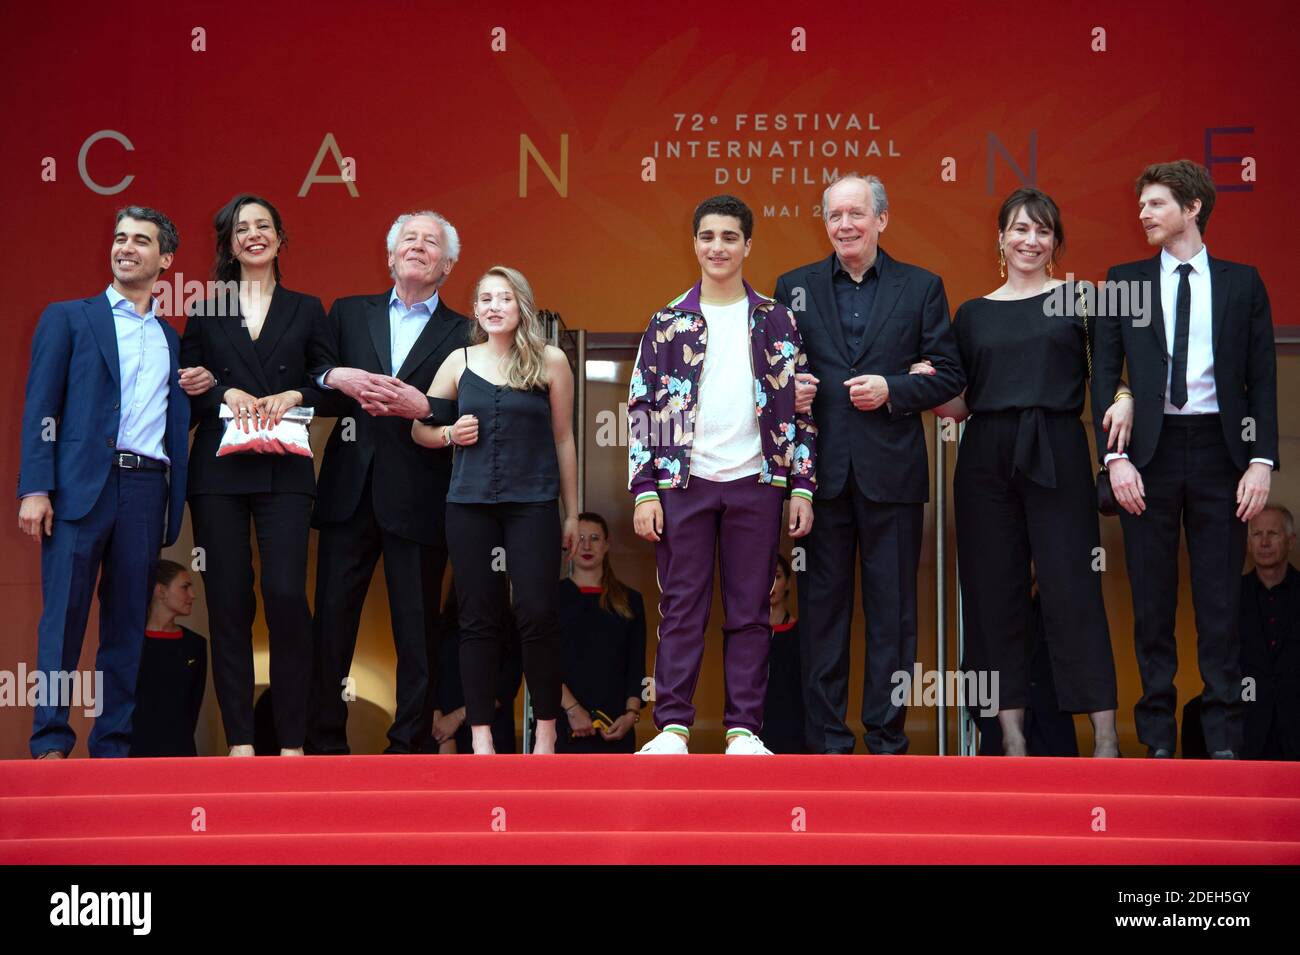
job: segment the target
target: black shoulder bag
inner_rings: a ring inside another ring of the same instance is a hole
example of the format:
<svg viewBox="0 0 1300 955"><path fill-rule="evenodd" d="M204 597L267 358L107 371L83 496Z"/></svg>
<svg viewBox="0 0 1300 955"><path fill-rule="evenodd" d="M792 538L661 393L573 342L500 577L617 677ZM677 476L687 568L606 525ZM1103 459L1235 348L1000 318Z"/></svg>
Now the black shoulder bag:
<svg viewBox="0 0 1300 955"><path fill-rule="evenodd" d="M1099 470L1096 480L1097 504L1099 513L1104 516L1117 516L1120 510L1114 495L1108 471L1103 465ZM1091 384L1093 372L1086 300L1082 285L1080 282L1076 287L1078 294L1078 308L1083 319L1085 352L1088 378Z"/></svg>

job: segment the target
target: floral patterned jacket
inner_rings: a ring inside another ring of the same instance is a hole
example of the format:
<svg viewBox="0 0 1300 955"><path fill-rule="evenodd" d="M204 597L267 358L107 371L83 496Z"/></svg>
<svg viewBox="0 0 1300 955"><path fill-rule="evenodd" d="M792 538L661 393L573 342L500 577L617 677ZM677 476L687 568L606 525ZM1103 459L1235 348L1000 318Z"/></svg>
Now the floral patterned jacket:
<svg viewBox="0 0 1300 955"><path fill-rule="evenodd" d="M629 488L638 502L657 498L657 491L687 486L700 380L709 333L700 302L700 283L652 316L642 339L629 390ZM744 285L750 304L750 356L754 382L753 401L759 425L763 458L758 481L790 489L790 494L812 498L815 488L816 428L810 414L795 412L795 373L806 369L807 360L794 316L786 307L755 292L746 281Z"/></svg>

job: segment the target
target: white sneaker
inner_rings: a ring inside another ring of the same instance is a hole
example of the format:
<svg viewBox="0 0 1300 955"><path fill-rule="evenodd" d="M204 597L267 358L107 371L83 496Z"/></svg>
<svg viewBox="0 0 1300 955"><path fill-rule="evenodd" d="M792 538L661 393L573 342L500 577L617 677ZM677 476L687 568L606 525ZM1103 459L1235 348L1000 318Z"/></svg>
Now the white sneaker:
<svg viewBox="0 0 1300 955"><path fill-rule="evenodd" d="M687 739L680 733L664 730L648 742L638 751L636 755L685 755L689 753Z"/></svg>
<svg viewBox="0 0 1300 955"><path fill-rule="evenodd" d="M728 742L725 753L727 755L774 755L762 742L760 738L755 735L746 733L733 736Z"/></svg>

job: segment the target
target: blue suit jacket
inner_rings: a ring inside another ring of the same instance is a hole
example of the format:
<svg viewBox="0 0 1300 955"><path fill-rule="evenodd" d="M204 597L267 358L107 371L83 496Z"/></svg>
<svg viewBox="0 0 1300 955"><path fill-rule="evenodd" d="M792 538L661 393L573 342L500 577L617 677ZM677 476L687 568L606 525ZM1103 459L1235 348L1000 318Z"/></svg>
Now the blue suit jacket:
<svg viewBox="0 0 1300 955"><path fill-rule="evenodd" d="M43 313L34 334L22 425L22 452L17 495L49 491L56 519L74 521L85 516L97 501L111 469L120 420L121 383L116 328L107 296L103 293L84 299L53 303ZM164 443L171 465L164 547L175 542L180 529L185 498L190 402L179 386L179 336L166 321L159 319L169 346L171 371ZM47 440L49 420L55 421L54 440Z"/></svg>

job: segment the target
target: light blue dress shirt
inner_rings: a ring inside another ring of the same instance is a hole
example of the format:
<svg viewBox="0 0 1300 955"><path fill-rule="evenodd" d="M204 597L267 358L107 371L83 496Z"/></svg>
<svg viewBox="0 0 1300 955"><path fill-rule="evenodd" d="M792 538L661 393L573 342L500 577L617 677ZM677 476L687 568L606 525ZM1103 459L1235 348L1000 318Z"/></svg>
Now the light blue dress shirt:
<svg viewBox="0 0 1300 955"><path fill-rule="evenodd" d="M110 285L106 293L112 310L118 346L121 394L119 427L115 447L119 452L131 452L170 463L165 451L165 437L169 396L170 352L165 334L155 314L156 303L151 299L149 313L140 317L131 302Z"/></svg>
<svg viewBox="0 0 1300 955"><path fill-rule="evenodd" d="M390 295L389 309L390 339L390 375L396 376L415 342L428 323L439 304L439 295L436 291L433 296L408 308L398 295L395 286ZM317 377L317 384L324 388L334 390L325 382L328 370Z"/></svg>
<svg viewBox="0 0 1300 955"><path fill-rule="evenodd" d="M398 295L395 288L390 297L389 318L390 328L391 366L390 374L396 376L419 335L427 325L438 305L439 297L437 291L429 299L416 303L408 308Z"/></svg>

